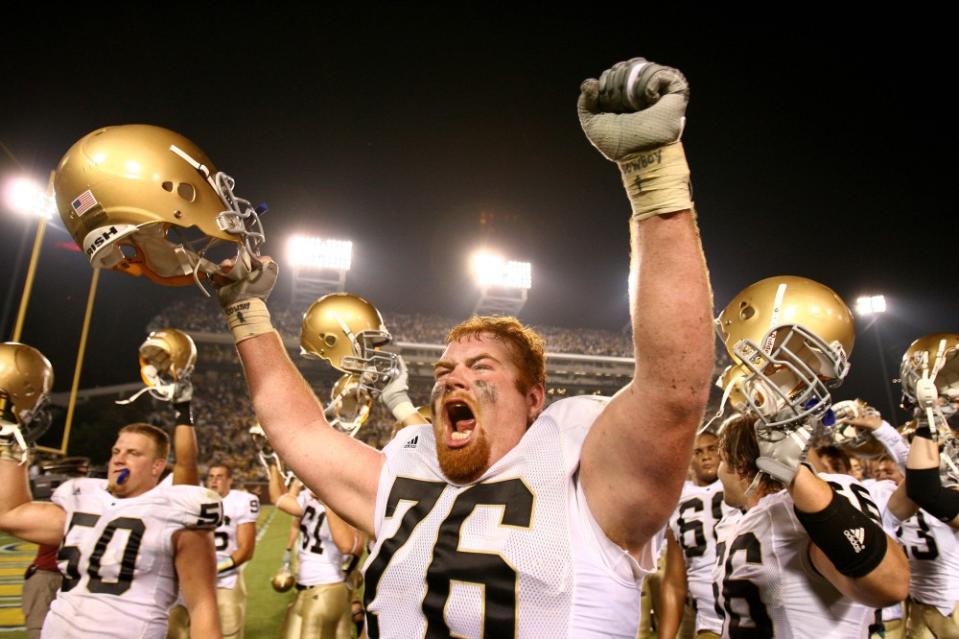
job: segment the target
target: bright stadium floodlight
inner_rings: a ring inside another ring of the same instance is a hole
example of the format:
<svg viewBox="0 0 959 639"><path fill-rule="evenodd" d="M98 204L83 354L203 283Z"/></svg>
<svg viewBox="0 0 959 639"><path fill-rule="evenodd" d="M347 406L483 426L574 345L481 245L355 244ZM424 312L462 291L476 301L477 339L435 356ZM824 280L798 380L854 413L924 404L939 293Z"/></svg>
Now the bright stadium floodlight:
<svg viewBox="0 0 959 639"><path fill-rule="evenodd" d="M480 295L473 313L517 315L527 301L527 294L532 284L530 262L509 261L495 253L480 249L471 256L471 268L475 280L480 290Z"/></svg>
<svg viewBox="0 0 959 639"><path fill-rule="evenodd" d="M472 257L471 262L473 272L477 283L481 288L494 287L529 290L531 286L531 264L528 262L508 261L498 255L485 251L477 251Z"/></svg>
<svg viewBox="0 0 959 639"><path fill-rule="evenodd" d="M347 271L351 268L352 250L352 241L326 239L301 235L294 235L289 239L287 247L288 257L293 267L301 269L305 268L328 269L340 271Z"/></svg>
<svg viewBox="0 0 959 639"><path fill-rule="evenodd" d="M861 316L867 316L884 313L887 309L886 301L883 295L877 295L875 296L862 296L857 299L856 304L856 313Z"/></svg>
<svg viewBox="0 0 959 639"><path fill-rule="evenodd" d="M28 177L16 177L8 180L4 187L4 200L7 207L17 213L25 215L34 215L47 219L51 219L56 211L52 200L38 182Z"/></svg>

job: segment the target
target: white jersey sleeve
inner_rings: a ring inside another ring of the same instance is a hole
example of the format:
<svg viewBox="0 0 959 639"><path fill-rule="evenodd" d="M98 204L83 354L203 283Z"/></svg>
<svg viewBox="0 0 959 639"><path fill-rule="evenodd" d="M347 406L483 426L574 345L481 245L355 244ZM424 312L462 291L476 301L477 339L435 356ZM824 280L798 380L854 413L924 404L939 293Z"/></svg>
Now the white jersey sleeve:
<svg viewBox="0 0 959 639"><path fill-rule="evenodd" d="M122 638L135 637L149 639L166 637L167 610L175 602L177 591L173 539L176 532L184 528L211 528L219 522L222 511L219 496L204 488L191 486L159 486L137 497L117 499L106 490L106 480L81 478L64 482L51 499L66 512L64 540L58 555L59 568L65 577L61 591L52 604L43 628L43 638ZM122 623L110 622L122 618Z"/></svg>

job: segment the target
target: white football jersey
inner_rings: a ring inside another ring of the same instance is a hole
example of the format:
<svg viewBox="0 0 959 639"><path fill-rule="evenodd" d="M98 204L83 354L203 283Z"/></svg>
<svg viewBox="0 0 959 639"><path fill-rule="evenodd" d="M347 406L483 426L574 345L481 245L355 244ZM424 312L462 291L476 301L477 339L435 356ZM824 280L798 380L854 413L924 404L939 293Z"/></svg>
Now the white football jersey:
<svg viewBox="0 0 959 639"><path fill-rule="evenodd" d="M882 513L881 520L882 527L887 534L895 539L898 522L894 525L889 522L889 518L885 515L890 497L896 488L896 484L890 480L882 480L864 479L861 483L867 488L878 511ZM901 604L897 604L882 609L882 619L886 621L903 619L905 615Z"/></svg>
<svg viewBox="0 0 959 639"><path fill-rule="evenodd" d="M766 496L730 525L718 527L717 564L714 579L718 607L723 613L723 637L730 639L774 637L778 638L843 639L866 636L868 626L875 619L875 610L843 597L830 583L818 574L808 557L809 536L796 517L792 500L786 490ZM868 491L849 475L820 474L821 478L831 484L839 495L849 500L854 507L873 516L879 515Z"/></svg>
<svg viewBox="0 0 959 639"><path fill-rule="evenodd" d="M216 530L214 536L217 562L227 560L237 549L237 530L240 525L248 523L256 523L260 508L259 499L254 495L246 491L236 490L230 490L222 500L224 513L223 523ZM239 566L218 574L217 588L231 588L235 586L237 577L243 566Z"/></svg>
<svg viewBox="0 0 959 639"><path fill-rule="evenodd" d="M685 485L677 508L669 519L670 532L682 548L686 569L688 594L696 609L696 631L708 631L718 633L722 632L722 620L716 612L713 591L713 571L716 560L716 546L715 525L727 514L736 510L723 502L723 491L721 482L717 480L712 483L701 487L691 483Z"/></svg>
<svg viewBox="0 0 959 639"><path fill-rule="evenodd" d="M345 575L342 568L345 558L333 540L326 514L326 508L310 490L304 489L297 495L297 500L303 511L300 521L300 532L298 550L298 563L297 584L305 586L310 586L322 584L337 583L344 581Z"/></svg>
<svg viewBox="0 0 959 639"><path fill-rule="evenodd" d="M945 616L950 616L959 602L959 532L921 509L916 515L900 523L895 532L897 538L903 546L908 558L910 570L910 596L915 600L935 607Z"/></svg>
<svg viewBox="0 0 959 639"><path fill-rule="evenodd" d="M177 598L177 580L174 563L173 534L183 528L214 529L222 520L222 503L217 493L198 486L159 486L137 497L118 499L106 491L107 481L103 479L77 478L65 482L53 494L52 501L66 511L64 539L58 554L59 567L64 576L63 584L47 615L41 636L51 639L75 638L162 639L166 634L168 610Z"/></svg>
<svg viewBox="0 0 959 639"><path fill-rule="evenodd" d="M576 476L583 439L606 404L606 398L583 396L556 401L539 416L518 444L471 485L454 485L440 472L431 425L406 427L384 450L386 458L380 477L374 524L376 544L364 567L368 637L548 637L555 639L574 637L636 637L642 576L655 569L655 543L648 544L639 563L604 536L590 512Z"/></svg>

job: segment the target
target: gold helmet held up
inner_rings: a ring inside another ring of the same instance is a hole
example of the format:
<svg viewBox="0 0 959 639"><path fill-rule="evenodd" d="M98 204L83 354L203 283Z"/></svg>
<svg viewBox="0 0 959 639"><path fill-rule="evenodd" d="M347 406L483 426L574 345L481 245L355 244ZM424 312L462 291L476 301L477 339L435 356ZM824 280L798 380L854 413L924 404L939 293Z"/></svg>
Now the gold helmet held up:
<svg viewBox="0 0 959 639"><path fill-rule="evenodd" d="M948 417L956 412L956 404L959 400L959 333L934 333L917 339L908 347L903 356L900 371L900 380L904 408L913 408L916 404L916 384L925 374L933 381L944 404L940 407L944 416Z"/></svg>
<svg viewBox="0 0 959 639"><path fill-rule="evenodd" d="M860 399L837 401L823 418L823 424L827 427L830 440L833 444L849 453L858 457L870 459L877 458L887 453L885 447L866 429L858 428L846 422L847 420L860 418L869 415L879 415L878 411Z"/></svg>
<svg viewBox="0 0 959 639"><path fill-rule="evenodd" d="M20 447L23 456L21 461L25 461L28 447L46 431L50 424L50 414L45 410L54 381L52 366L39 350L18 342L0 343L0 434L0 440L13 438Z"/></svg>
<svg viewBox="0 0 959 639"><path fill-rule="evenodd" d="M95 268L108 268L138 276L144 275L157 283L174 286L199 283L199 274L219 273L219 267L204 257L207 250L217 241L240 244L236 262L247 264L264 239L258 211L247 201L233 195L234 179L216 169L206 154L186 137L164 128L147 125L121 125L97 129L78 140L61 159L54 178L57 205L64 224ZM186 238L186 230L195 228L203 236L195 239Z"/></svg>
<svg viewBox="0 0 959 639"><path fill-rule="evenodd" d="M140 375L146 387L126 400L119 400L117 404L128 404L135 400L145 392L149 392L151 396L162 401L172 401L177 393L188 380L194 369L197 358L197 350L193 339L186 333L177 329L167 328L151 332L139 348Z"/></svg>
<svg viewBox="0 0 959 639"><path fill-rule="evenodd" d="M360 386L375 395L398 374L397 356L392 353L381 351L381 347L393 341L379 312L370 302L358 296L347 293L333 293L320 298L311 305L304 314L301 333L301 354L306 357L324 359L339 371L356 375Z"/></svg>
<svg viewBox="0 0 959 639"><path fill-rule="evenodd" d="M853 347L855 334L852 312L835 292L818 282L798 276L776 276L754 283L736 295L715 320L716 329L733 361L749 369L741 383L746 390L762 390L770 395L762 398L746 393L747 404L758 414L761 425L769 427L783 427L811 417L821 417L829 407L831 399L827 388L840 385L849 370L848 358Z"/></svg>

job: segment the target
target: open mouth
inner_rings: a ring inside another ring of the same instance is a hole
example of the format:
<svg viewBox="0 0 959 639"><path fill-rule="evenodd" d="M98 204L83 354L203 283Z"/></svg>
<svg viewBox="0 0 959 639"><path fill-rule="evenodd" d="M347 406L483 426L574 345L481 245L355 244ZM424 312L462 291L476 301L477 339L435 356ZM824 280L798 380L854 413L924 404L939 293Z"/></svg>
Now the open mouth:
<svg viewBox="0 0 959 639"><path fill-rule="evenodd" d="M448 433L447 444L452 447L456 447L464 445L470 440L476 425L476 419L472 408L464 401L454 399L446 403L444 407L448 429Z"/></svg>

